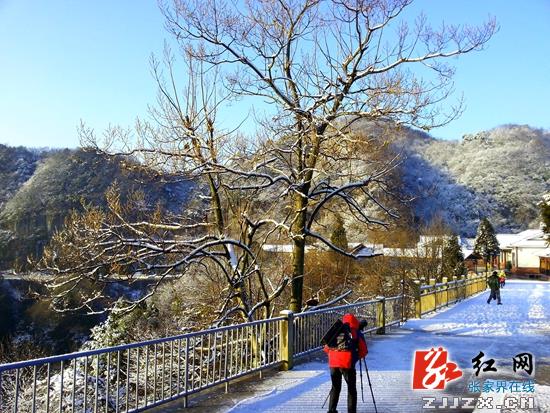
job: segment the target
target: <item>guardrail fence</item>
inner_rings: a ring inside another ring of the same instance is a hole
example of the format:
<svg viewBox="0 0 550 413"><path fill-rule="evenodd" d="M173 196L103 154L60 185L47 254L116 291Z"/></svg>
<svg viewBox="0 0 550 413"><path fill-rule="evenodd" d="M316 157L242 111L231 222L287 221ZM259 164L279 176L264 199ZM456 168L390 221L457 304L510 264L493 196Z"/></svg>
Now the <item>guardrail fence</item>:
<svg viewBox="0 0 550 413"><path fill-rule="evenodd" d="M249 373L280 364L281 317L264 320L138 343L8 364L0 366L0 412L107 412L138 412L165 402L189 395Z"/></svg>
<svg viewBox="0 0 550 413"><path fill-rule="evenodd" d="M486 289L486 283L487 273L471 277L453 277L453 280L440 283L437 283L432 279L428 285L417 286L415 293L415 317L419 318L423 315L454 303L482 291Z"/></svg>
<svg viewBox="0 0 550 413"><path fill-rule="evenodd" d="M365 332L384 334L386 328L404 321L412 312L418 317L486 289L486 279L483 275L471 278L461 278L448 282L417 287L414 296L377 297L373 300L299 313L283 311L280 317L196 332L177 336L113 347L0 365L0 412L90 413L139 412L166 402L184 397L186 406L188 396L210 387L224 383L250 373L280 365L284 369L292 369L295 359L321 349L320 339L335 320L347 313L353 313L360 319L367 319L369 328Z"/></svg>

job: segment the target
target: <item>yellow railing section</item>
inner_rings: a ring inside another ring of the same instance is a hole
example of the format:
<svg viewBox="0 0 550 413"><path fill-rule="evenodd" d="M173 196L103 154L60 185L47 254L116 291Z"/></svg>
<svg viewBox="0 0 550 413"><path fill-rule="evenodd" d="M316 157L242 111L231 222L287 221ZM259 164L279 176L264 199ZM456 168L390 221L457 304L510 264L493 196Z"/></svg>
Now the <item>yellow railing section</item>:
<svg viewBox="0 0 550 413"><path fill-rule="evenodd" d="M435 279L431 279L428 285L422 285L418 284L415 296L415 316L419 318L423 315L464 299L487 289L487 273L483 273L478 275L455 277L449 282L445 276L442 283L436 283Z"/></svg>

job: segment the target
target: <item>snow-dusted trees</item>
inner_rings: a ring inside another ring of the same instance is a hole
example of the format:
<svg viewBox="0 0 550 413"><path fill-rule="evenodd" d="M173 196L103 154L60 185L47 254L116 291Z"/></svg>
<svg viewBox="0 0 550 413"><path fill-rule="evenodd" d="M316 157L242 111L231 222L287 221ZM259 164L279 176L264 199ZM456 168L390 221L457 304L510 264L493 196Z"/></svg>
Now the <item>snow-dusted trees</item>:
<svg viewBox="0 0 550 413"><path fill-rule="evenodd" d="M415 198L415 212L421 221L427 221L435 214L441 214L454 232L467 237L474 237L479 223L479 217L488 217L497 232L519 232L524 229L536 227L540 220L537 204L548 189L548 154L550 150L550 132L523 125L506 125L472 135L467 135L460 141L437 140L413 131L408 132L409 138L402 144L408 155L402 164L403 179L406 192Z"/></svg>
<svg viewBox="0 0 550 413"><path fill-rule="evenodd" d="M336 214L334 218L334 222L330 239L331 243L337 247L345 251L348 250L348 241L343 219L339 214Z"/></svg>
<svg viewBox="0 0 550 413"><path fill-rule="evenodd" d="M165 7L168 28L196 58L223 71L226 86L234 96L254 96L269 104L269 116L261 125L267 137L260 151L260 164L264 173L277 178L270 185L287 204L286 231L293 244L291 310L301 310L305 244L309 239L319 241L333 249L343 252L313 228L323 209L341 203L355 218L367 224L383 222L366 214L362 200L379 205L381 217L388 218L394 214L379 203L376 191L388 191L381 179L393 164L373 165L357 154L357 148L372 145L372 140L353 133L352 127L359 119L382 120L428 128L446 122L457 114L453 109L441 118L441 103L448 95L453 69L443 62L445 58L480 49L496 30L494 20L477 28L448 26L438 30L431 28L422 16L411 26L398 19L411 0L356 1L329 1L309 0L297 1L225 2L194 0L175 0L172 7ZM416 64L430 68L435 76L429 79L417 78L409 68ZM250 174L243 174L244 182Z"/></svg>
<svg viewBox="0 0 550 413"><path fill-rule="evenodd" d="M550 242L550 193L543 194L543 199L539 204L541 219L543 227L543 230L546 235L547 240Z"/></svg>
<svg viewBox="0 0 550 413"><path fill-rule="evenodd" d="M215 91L216 75L206 76L202 67L191 56L188 60L188 85L181 93L176 87L172 56L167 50L163 65L153 60L153 71L159 88L158 106L151 110L151 120L139 122L134 133L116 128L108 130L103 141L99 140L93 131L83 126L80 139L87 148L107 155L125 158L127 167L144 169L144 173L157 174L159 179L194 181L193 201L184 206L185 214L179 215L158 208L152 214L150 206L144 207L145 198L137 194L123 201L115 186L107 193L107 209L87 208L83 214L70 215L63 230L54 235L39 267L60 275L52 284L54 304L60 309L66 306L69 294L79 295L80 305L93 309L92 302L104 298L101 285L110 282L115 274L131 281L135 274L155 275L157 282L150 293L123 306L118 305L114 310L121 311L130 309L149 298L166 277L194 276L191 284L204 284L202 294L213 302L211 319L221 322L229 318L244 320L271 316L274 310L272 303L283 291L289 280L283 273L265 278L257 256L268 234L262 229L273 221L265 218L275 206L268 206L269 196L260 199L260 192L272 178L254 170L261 168L250 155L250 148L242 144L240 138L219 130L216 124L217 107L225 99ZM101 286L95 291L83 295L79 287L83 279L89 279ZM248 171L248 184L242 186L240 169ZM215 297L211 296L210 286L216 286Z"/></svg>
<svg viewBox="0 0 550 413"><path fill-rule="evenodd" d="M396 159L377 161L369 156L383 146L396 125L405 124L429 129L455 118L460 107L441 104L450 94L453 69L445 59L482 48L496 30L494 20L477 27L444 26L434 30L422 15L411 25L399 19L412 0L351 1L331 0L268 0L249 2L202 0L175 0L163 8L168 27L190 63L190 76L195 86L178 95L170 59L165 83L158 65L154 67L161 94L159 108L153 112L155 122L138 124L137 139L120 130L113 130L106 145L122 140L129 144L117 153L136 156L160 168L172 167L200 177L206 188L209 208L205 212L206 219L184 226L180 224L117 221L108 228L111 234L100 254L148 272L161 270L162 274L177 273L194 262L205 269L204 260L210 260L230 287L220 313L239 308L247 314L271 301L285 281L271 285L261 274L261 264L253 249L270 237L292 243L290 310L301 311L302 305L306 243L317 242L343 255L353 256L332 242L320 223L324 215L340 211L365 227L384 226L398 214L383 201L393 193L385 178L396 165ZM265 109L265 116L256 115L258 136L248 140L237 134L218 129L216 111L231 100L244 98ZM215 95L207 86L213 82L224 86L228 101ZM186 232L193 225L205 231L193 239ZM186 233L166 240L161 235L173 229ZM378 125L365 132L357 127L366 123ZM262 299L250 300L251 291L260 291ZM92 146L99 148L91 133L86 133ZM215 74L213 80L204 81L203 73ZM416 75L411 69L418 65L423 76ZM130 231L130 235L118 235L122 231Z"/></svg>
<svg viewBox="0 0 550 413"><path fill-rule="evenodd" d="M500 250L498 241L493 227L487 218L483 218L480 222L474 243L474 253L482 257L486 263L486 267L491 260L499 254Z"/></svg>
<svg viewBox="0 0 550 413"><path fill-rule="evenodd" d="M461 275L465 273L464 256L462 252L461 248L458 242L458 238L454 233L446 238L445 243L443 247L442 254L442 272L443 276L457 276Z"/></svg>

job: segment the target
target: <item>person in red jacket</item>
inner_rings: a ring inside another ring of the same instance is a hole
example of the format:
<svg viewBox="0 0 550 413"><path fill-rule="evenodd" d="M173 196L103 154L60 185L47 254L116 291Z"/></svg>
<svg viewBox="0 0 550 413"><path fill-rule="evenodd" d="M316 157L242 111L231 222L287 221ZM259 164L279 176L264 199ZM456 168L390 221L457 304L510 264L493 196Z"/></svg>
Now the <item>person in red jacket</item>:
<svg viewBox="0 0 550 413"><path fill-rule="evenodd" d="M325 346L324 351L328 353L330 371L332 386L330 393L329 408L328 413L338 413L336 409L338 403L343 377L346 382L348 390L348 413L356 413L357 407L356 373L355 366L358 361L366 356L368 351L365 339L363 334L359 329L359 322L353 314L347 314L342 317L342 322L350 327L352 343L351 350L342 350L330 348Z"/></svg>

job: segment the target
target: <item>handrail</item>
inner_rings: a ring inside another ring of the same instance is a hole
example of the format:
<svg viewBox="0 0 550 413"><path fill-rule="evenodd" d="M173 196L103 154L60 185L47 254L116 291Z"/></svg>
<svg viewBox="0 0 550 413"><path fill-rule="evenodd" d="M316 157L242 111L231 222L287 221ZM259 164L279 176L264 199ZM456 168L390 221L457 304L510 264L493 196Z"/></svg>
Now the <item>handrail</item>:
<svg viewBox="0 0 550 413"><path fill-rule="evenodd" d="M172 336L115 346L101 348L97 349L80 351L53 356L3 364L0 364L0 372L13 369L35 366L46 363L53 363L63 361L71 360L75 358L87 357L142 347L195 337L205 333L213 334L238 328L241 325L253 326L262 324L268 321L279 321L284 319L284 317L277 317L264 320L258 320L242 324L232 325L220 327Z"/></svg>
<svg viewBox="0 0 550 413"><path fill-rule="evenodd" d="M185 401L188 396L218 384L224 383L250 373L279 365L281 361L281 332L283 317L262 320L129 344L0 365L0 411L18 412L27 411L54 412L75 411L75 406L92 407L94 411L137 412L183 396Z"/></svg>
<svg viewBox="0 0 550 413"><path fill-rule="evenodd" d="M482 274L471 277L464 277L450 281L441 283L437 283L433 282L428 285L422 285L417 287L417 294L415 298L415 316L419 318L423 315L449 305L486 289L486 275Z"/></svg>
<svg viewBox="0 0 550 413"><path fill-rule="evenodd" d="M418 317L486 289L486 281L484 275L429 285L418 285L414 294L392 296L318 309L295 314L286 310L278 317L104 348L77 352L31 360L19 361L0 365L0 411L13 412L32 411L49 412L75 411L75 406L110 412L139 412L182 397L186 406L188 396L248 374L277 366L292 368L295 359L320 349L320 339L335 320L346 312L368 321L369 325L365 332L385 333L386 328L404 322L412 311Z"/></svg>
<svg viewBox="0 0 550 413"><path fill-rule="evenodd" d="M325 308L317 310L308 310L307 312L295 313L293 316L297 318L306 317L316 314L320 314L336 310L336 309L340 310L344 310L352 308L363 305L371 304L381 301L379 300L369 300L360 302L347 304L339 306Z"/></svg>

